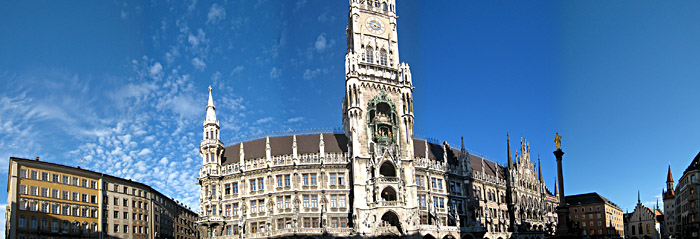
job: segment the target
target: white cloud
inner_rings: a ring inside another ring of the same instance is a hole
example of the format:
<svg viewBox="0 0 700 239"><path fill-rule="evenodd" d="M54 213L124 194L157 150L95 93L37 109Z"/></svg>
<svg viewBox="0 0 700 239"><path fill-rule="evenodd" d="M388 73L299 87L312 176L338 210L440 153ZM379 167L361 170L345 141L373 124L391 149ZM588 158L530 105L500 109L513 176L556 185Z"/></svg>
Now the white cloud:
<svg viewBox="0 0 700 239"><path fill-rule="evenodd" d="M276 79L280 77L281 75L281 70L276 67L273 67L270 72L270 78Z"/></svg>
<svg viewBox="0 0 700 239"><path fill-rule="evenodd" d="M306 80L310 80L314 78L320 74L321 72L321 70L317 68L317 69L312 70L310 69L306 69L303 74L303 79Z"/></svg>
<svg viewBox="0 0 700 239"><path fill-rule="evenodd" d="M163 69L162 65L158 62L156 62L150 69L150 73L152 77L154 77L161 73L162 69Z"/></svg>
<svg viewBox="0 0 700 239"><path fill-rule="evenodd" d="M222 7L215 3L211 6L211 7L207 16L208 18L207 22L205 23L211 23L215 24L225 19L226 17L226 10Z"/></svg>
<svg viewBox="0 0 700 239"><path fill-rule="evenodd" d="M262 124L271 122L274 119L271 117L264 117L266 118L257 119L259 120L255 121L255 124Z"/></svg>
<svg viewBox="0 0 700 239"><path fill-rule="evenodd" d="M304 121L304 117L292 117L294 118L289 118L287 121L287 123L295 123L302 122Z"/></svg>
<svg viewBox="0 0 700 239"><path fill-rule="evenodd" d="M325 37L325 33L323 33L318 36L316 41L314 45L316 50L319 52L323 52L329 46Z"/></svg>
<svg viewBox="0 0 700 239"><path fill-rule="evenodd" d="M149 148L145 148L141 150L138 154L138 156L143 156L151 154L152 152Z"/></svg>
<svg viewBox="0 0 700 239"><path fill-rule="evenodd" d="M206 67L206 63L198 57L196 57L191 60L192 64L196 69L200 70L204 70Z"/></svg>
<svg viewBox="0 0 700 239"><path fill-rule="evenodd" d="M230 72L229 76L233 76L235 74L240 72L244 70L244 66L237 66Z"/></svg>

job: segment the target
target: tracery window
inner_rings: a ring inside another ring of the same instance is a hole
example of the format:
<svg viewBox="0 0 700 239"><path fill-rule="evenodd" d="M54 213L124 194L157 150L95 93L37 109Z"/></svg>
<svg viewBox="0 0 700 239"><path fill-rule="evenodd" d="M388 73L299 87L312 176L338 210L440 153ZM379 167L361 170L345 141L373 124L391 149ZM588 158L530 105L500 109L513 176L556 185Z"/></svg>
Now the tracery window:
<svg viewBox="0 0 700 239"><path fill-rule="evenodd" d="M374 51L372 47L367 47L366 50L366 59L368 63L374 63L374 61L373 57Z"/></svg>
<svg viewBox="0 0 700 239"><path fill-rule="evenodd" d="M387 51L384 49L383 48L380 52L380 64L384 66L387 66Z"/></svg>

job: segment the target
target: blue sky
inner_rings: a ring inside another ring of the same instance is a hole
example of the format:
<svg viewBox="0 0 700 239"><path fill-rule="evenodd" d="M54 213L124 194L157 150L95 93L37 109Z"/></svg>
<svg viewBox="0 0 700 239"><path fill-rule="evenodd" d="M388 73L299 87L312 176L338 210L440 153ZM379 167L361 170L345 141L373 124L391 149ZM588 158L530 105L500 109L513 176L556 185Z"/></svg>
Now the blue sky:
<svg viewBox="0 0 700 239"><path fill-rule="evenodd" d="M194 181L200 164L198 146L207 97L207 86L212 85L223 141L280 130L339 127L341 123L341 99L344 89L343 73L347 1L306 1L147 2L135 1L84 2L80 4L66 2L9 1L0 10L0 164L13 156L32 158L78 166L83 158L87 168L141 181L193 207L198 207L198 188ZM563 135L566 194L598 192L627 210L634 208L638 188L646 205L652 206L662 190L669 161L677 180L698 151L698 95L700 19L698 2L608 1L526 1L458 1L441 5L434 2L401 1L397 4L400 58L411 65L414 78L415 133L457 144L462 135L469 150L504 164L506 160L506 133L510 133L514 149L522 136L529 141L533 155L540 154L546 183L552 189L556 166L552 153L554 132Z"/></svg>

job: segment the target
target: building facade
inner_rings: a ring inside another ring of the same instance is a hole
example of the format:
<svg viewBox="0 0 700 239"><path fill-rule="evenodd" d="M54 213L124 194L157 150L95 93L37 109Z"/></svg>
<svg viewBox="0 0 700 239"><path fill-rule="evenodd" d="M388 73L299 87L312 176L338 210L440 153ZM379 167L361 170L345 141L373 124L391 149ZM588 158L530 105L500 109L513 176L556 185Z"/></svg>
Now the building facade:
<svg viewBox="0 0 700 239"><path fill-rule="evenodd" d="M625 238L636 239L642 239L647 238L654 239L661 238L661 227L663 223L663 213L658 209L652 209L642 205L640 196L638 194L638 202L633 212L631 213L625 214Z"/></svg>
<svg viewBox="0 0 700 239"><path fill-rule="evenodd" d="M195 221L198 215L183 205L163 195L149 186L136 182L88 170L42 161L16 158L12 157L10 161L8 181L8 204L6 214L6 238L21 239L60 238L153 238L196 239ZM178 232L171 228L179 228L184 230Z"/></svg>
<svg viewBox="0 0 700 239"><path fill-rule="evenodd" d="M413 133L413 80L409 65L399 61L395 0L350 0L348 17L345 74L346 91L342 103L343 131L296 134L263 138L225 146L219 136L220 125L216 118L211 87L200 147L203 165L197 177L201 190L201 216L198 221L200 234L207 238L357 237L464 238L542 238L556 228L557 217L554 211L559 200L545 185L541 172L530 158L530 147L523 139L519 150L512 155L508 138L508 165L499 165L467 151L463 143L459 146L417 139Z"/></svg>
<svg viewBox="0 0 700 239"><path fill-rule="evenodd" d="M577 232L582 236L586 236L590 238L624 238L624 227L623 212L621 208L606 198L596 193L589 193L585 194L566 196L566 202L569 206L570 214L569 218Z"/></svg>
<svg viewBox="0 0 700 239"><path fill-rule="evenodd" d="M685 170L677 186L673 188L674 184L669 165L669 170L667 178L667 190L664 194L664 208L672 213L665 218L668 232L667 235L672 238L686 238L695 239L700 238L700 223L697 218L700 217L699 205L700 201L700 195L697 190L700 190L700 180L697 179L700 177L700 153L698 153Z"/></svg>

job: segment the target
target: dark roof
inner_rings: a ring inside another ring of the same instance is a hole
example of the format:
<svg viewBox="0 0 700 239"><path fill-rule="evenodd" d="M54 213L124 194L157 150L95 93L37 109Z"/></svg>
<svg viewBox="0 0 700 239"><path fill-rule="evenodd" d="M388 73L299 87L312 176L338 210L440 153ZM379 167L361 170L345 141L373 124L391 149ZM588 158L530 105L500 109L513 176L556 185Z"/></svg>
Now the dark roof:
<svg viewBox="0 0 700 239"><path fill-rule="evenodd" d="M686 169L683 174L684 175L685 175L687 171L694 170L700 168L700 151L695 157L688 167Z"/></svg>
<svg viewBox="0 0 700 239"><path fill-rule="evenodd" d="M500 173L499 177L504 178L504 174L505 172L504 168L494 162L490 161L474 155L472 155L470 153L469 157L472 169L472 171L478 171L486 174L491 176L495 176ZM483 159L484 164L482 169L482 159Z"/></svg>
<svg viewBox="0 0 700 239"><path fill-rule="evenodd" d="M425 155L426 145L426 141L421 140L413 139L414 151L414 156L419 158L423 158L427 155Z"/></svg>
<svg viewBox="0 0 700 239"><path fill-rule="evenodd" d="M606 198L602 196L595 192L591 192L593 193L590 193L575 195L566 196L566 203L570 205L579 205L596 204L605 203L613 206L619 209L620 209L619 206L618 206Z"/></svg>
<svg viewBox="0 0 700 239"><path fill-rule="evenodd" d="M293 153L293 149L294 135L289 136L269 137L270 145L271 155L288 155ZM320 134L312 134L308 135L297 135L297 154L318 153L320 150L319 146L320 138ZM336 152L340 153L348 151L348 138L343 134L324 134L324 148L325 152ZM266 146L267 138L263 138L243 143L244 159L251 159L266 157ZM226 165L240 162L240 143L226 147L224 150L224 155L222 159L222 164Z"/></svg>

